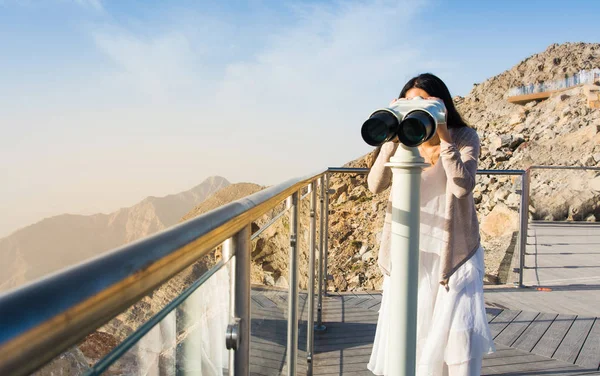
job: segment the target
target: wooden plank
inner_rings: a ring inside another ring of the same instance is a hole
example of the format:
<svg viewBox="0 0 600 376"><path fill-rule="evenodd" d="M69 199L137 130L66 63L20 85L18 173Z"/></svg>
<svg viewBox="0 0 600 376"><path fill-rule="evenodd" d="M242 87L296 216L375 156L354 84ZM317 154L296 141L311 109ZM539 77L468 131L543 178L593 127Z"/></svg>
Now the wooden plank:
<svg viewBox="0 0 600 376"><path fill-rule="evenodd" d="M551 94L555 92L556 91L551 91L547 92L544 92L528 94L508 97L508 101L509 103L520 104L526 103L533 100L541 100L549 98Z"/></svg>
<svg viewBox="0 0 600 376"><path fill-rule="evenodd" d="M541 313L534 321L511 346L524 351L531 352L534 347L539 341L555 319L559 315L552 313Z"/></svg>
<svg viewBox="0 0 600 376"><path fill-rule="evenodd" d="M538 312L531 312L521 311L521 313L517 316L510 323L499 335L495 337L495 342L509 346L511 346L521 335L529 326L535 319L539 314Z"/></svg>
<svg viewBox="0 0 600 376"><path fill-rule="evenodd" d="M532 352L550 358L555 352L575 320L577 316L571 315L559 315L557 317L543 336L533 349Z"/></svg>
<svg viewBox="0 0 600 376"><path fill-rule="evenodd" d="M503 311L503 309L486 307L486 315L488 323L491 321L498 315Z"/></svg>
<svg viewBox="0 0 600 376"><path fill-rule="evenodd" d="M376 311L378 312L380 308L381 304L381 301L373 305L368 307L370 311L371 310Z"/></svg>
<svg viewBox="0 0 600 376"><path fill-rule="evenodd" d="M340 356L338 351L333 352L323 353L319 353L326 356L319 356L315 361L313 365L317 366L335 365L340 364L342 356ZM365 365L369 363L370 357L370 352L363 354L354 354L350 356L346 355L343 360L343 362L348 364L355 363L361 363Z"/></svg>
<svg viewBox="0 0 600 376"><path fill-rule="evenodd" d="M520 313L521 311L504 310L489 323L490 330L493 337L494 338L500 334Z"/></svg>
<svg viewBox="0 0 600 376"><path fill-rule="evenodd" d="M259 304L262 308L274 308L279 306L271 299L267 296L262 294L257 294L252 297L255 302Z"/></svg>
<svg viewBox="0 0 600 376"><path fill-rule="evenodd" d="M594 318L578 317L573 324L564 338L553 357L570 363L574 363L591 329L594 322Z"/></svg>
<svg viewBox="0 0 600 376"><path fill-rule="evenodd" d="M484 357L482 367L481 375L542 375L547 376L570 375L577 375L586 374L583 368L554 359L551 359L498 344L497 347L497 353Z"/></svg>
<svg viewBox="0 0 600 376"><path fill-rule="evenodd" d="M576 360L575 363L585 368L591 368L595 367L600 368L600 319L596 318L591 330L581 350L579 355Z"/></svg>

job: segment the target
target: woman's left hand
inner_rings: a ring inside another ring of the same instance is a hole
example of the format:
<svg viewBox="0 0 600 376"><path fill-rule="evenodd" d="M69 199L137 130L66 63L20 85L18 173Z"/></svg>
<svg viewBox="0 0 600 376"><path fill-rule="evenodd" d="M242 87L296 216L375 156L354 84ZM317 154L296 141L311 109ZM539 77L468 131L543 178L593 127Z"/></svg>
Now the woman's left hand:
<svg viewBox="0 0 600 376"><path fill-rule="evenodd" d="M445 119L446 117L446 122L444 123L438 123L437 128L437 132L436 132L441 141L444 141L450 143L452 142L452 140L447 127L447 118L448 116L446 108L442 99L435 97L428 97L424 99L432 100L436 100L439 101L442 105L444 109Z"/></svg>

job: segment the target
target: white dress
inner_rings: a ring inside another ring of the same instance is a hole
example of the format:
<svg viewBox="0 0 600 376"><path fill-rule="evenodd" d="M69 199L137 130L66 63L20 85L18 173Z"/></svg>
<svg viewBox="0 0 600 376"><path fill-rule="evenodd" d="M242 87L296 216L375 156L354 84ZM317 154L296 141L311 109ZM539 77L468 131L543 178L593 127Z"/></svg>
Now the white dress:
<svg viewBox="0 0 600 376"><path fill-rule="evenodd" d="M494 352L495 348L486 317L483 294L484 256L482 247L449 278L449 291L439 283L440 254L447 237L444 228L445 215L446 175L440 160L431 168L423 172L421 184L421 215L417 328L417 376L468 376L480 374L481 360L485 354ZM373 349L368 367L374 374L388 376L387 357L390 315L389 292L389 276L384 276L382 299Z"/></svg>

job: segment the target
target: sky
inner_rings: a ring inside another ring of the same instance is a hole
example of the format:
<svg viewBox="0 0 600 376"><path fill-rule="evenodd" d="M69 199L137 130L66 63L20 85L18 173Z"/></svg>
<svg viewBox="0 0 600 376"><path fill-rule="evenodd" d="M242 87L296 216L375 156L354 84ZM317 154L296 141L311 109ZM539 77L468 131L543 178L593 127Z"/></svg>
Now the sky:
<svg viewBox="0 0 600 376"><path fill-rule="evenodd" d="M106 213L132 205L147 196L161 196L189 189L216 174L234 182L250 182L269 185L350 161L370 151L359 135L360 125L374 109L387 105L413 75L430 71L444 80L453 95L467 95L474 85L500 73L556 42L600 42L597 30L598 1L529 1L388 0L336 1L236 0L232 1L54 0L0 0L0 237L44 218L64 213L79 214Z"/></svg>

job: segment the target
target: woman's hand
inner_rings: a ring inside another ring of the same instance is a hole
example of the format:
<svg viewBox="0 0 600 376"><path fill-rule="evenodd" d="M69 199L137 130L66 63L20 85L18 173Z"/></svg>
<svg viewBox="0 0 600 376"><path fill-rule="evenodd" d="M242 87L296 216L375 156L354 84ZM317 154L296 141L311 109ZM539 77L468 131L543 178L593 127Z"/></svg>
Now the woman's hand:
<svg viewBox="0 0 600 376"><path fill-rule="evenodd" d="M444 109L444 111L446 122L444 123L438 123L437 128L437 132L436 132L441 141L448 142L446 143L451 143L452 139L448 130L447 125L447 117L448 117L446 108L442 99L435 97L428 97L424 99L431 100L435 100L439 101Z"/></svg>

